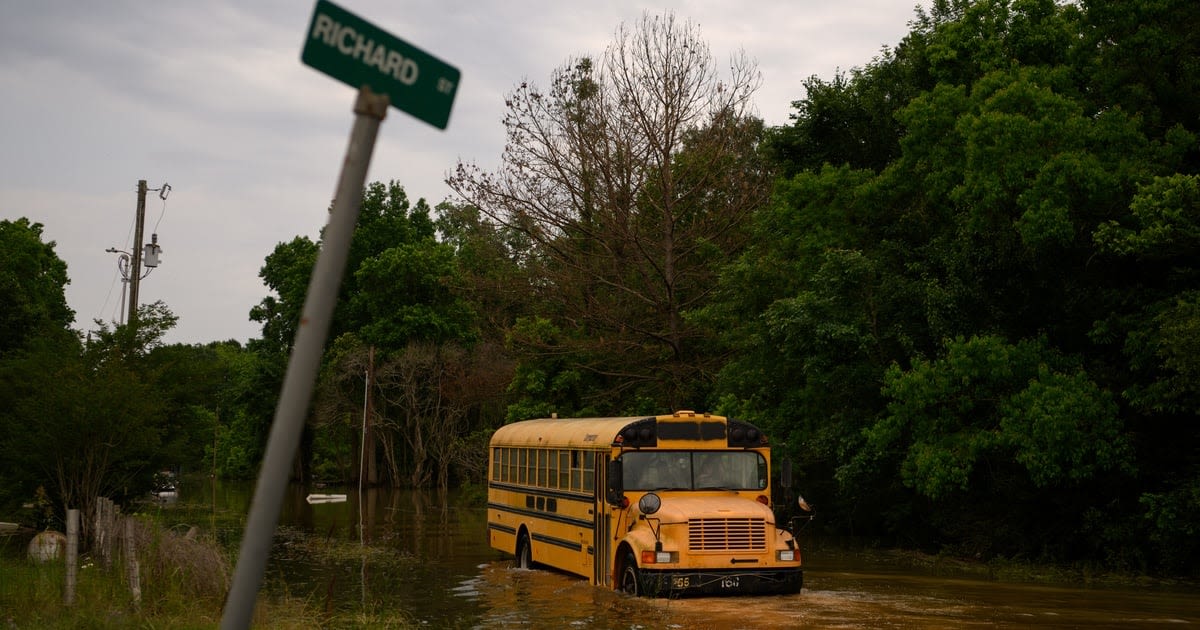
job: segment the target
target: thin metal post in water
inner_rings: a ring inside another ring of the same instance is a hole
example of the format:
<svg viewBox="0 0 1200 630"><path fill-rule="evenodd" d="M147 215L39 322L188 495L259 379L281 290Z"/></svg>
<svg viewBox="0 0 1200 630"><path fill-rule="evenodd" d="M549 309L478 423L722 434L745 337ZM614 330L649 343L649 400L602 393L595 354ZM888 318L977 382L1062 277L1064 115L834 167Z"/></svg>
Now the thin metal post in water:
<svg viewBox="0 0 1200 630"><path fill-rule="evenodd" d="M358 214L367 171L380 124L389 106L388 96L376 94L364 85L358 94L354 109L355 118L330 218L309 285L288 367L270 432L230 591L227 597L221 625L222 630L249 628L258 592L265 571L272 539L278 520L292 462L295 456L321 358Z"/></svg>

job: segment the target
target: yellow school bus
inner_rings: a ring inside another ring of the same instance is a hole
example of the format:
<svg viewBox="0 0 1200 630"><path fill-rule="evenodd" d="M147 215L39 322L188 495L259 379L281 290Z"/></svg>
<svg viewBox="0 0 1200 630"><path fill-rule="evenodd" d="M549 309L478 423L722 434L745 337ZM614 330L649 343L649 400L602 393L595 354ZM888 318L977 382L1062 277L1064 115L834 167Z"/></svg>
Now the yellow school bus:
<svg viewBox="0 0 1200 630"><path fill-rule="evenodd" d="M588 578L592 583L632 593L659 596L794 593L802 588L801 555L797 538L777 521L771 507L771 456L767 438L757 427L732 419L690 411L645 417L583 418L544 418L513 423L496 430L489 444L488 535L491 547L514 556L519 567L543 565Z"/></svg>

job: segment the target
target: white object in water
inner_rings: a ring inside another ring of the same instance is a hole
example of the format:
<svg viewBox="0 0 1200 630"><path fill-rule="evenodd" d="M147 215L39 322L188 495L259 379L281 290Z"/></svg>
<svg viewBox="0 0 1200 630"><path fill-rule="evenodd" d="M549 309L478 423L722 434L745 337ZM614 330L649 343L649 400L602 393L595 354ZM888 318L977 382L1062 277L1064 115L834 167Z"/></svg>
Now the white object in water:
<svg viewBox="0 0 1200 630"><path fill-rule="evenodd" d="M309 494L306 499L309 504L324 503L333 503L344 502L348 499L346 494Z"/></svg>

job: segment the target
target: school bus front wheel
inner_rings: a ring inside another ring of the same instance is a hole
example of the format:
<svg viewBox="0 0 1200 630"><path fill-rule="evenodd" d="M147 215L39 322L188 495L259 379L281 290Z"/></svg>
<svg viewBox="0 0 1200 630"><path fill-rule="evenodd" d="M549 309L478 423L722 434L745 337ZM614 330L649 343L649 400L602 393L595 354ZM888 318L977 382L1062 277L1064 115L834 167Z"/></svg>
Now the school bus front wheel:
<svg viewBox="0 0 1200 630"><path fill-rule="evenodd" d="M632 552L626 552L622 566L620 586L620 590L625 593L635 596L641 594L640 575L637 567L636 560Z"/></svg>

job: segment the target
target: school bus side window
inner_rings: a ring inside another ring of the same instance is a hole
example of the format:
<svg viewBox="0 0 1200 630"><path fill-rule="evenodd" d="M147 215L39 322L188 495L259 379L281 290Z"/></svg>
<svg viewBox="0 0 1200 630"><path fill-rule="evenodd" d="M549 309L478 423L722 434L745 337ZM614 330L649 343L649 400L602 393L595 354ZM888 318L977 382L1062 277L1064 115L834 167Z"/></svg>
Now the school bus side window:
<svg viewBox="0 0 1200 630"><path fill-rule="evenodd" d="M547 487L547 453L546 449L542 448L537 450L537 485L541 487Z"/></svg>
<svg viewBox="0 0 1200 630"><path fill-rule="evenodd" d="M570 488L574 491L582 491L582 480L581 453L577 450L570 450L570 457L571 461Z"/></svg>
<svg viewBox="0 0 1200 630"><path fill-rule="evenodd" d="M591 452L585 452L583 455L583 490L590 493L594 491L594 472L595 454Z"/></svg>
<svg viewBox="0 0 1200 630"><path fill-rule="evenodd" d="M570 458L569 451L565 450L559 450L559 489L570 489Z"/></svg>

